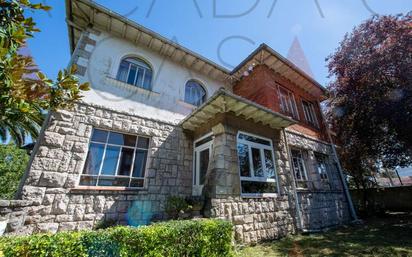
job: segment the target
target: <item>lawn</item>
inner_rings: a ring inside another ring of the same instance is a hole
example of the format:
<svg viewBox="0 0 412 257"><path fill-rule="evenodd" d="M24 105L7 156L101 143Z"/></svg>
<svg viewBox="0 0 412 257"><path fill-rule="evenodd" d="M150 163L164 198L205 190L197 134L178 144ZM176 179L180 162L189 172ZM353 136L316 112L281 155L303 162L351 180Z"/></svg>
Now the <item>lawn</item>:
<svg viewBox="0 0 412 257"><path fill-rule="evenodd" d="M238 256L242 257L251 256L257 257L262 256L266 257L273 256L354 256L380 256L384 257L391 256L412 256L412 213L407 214L403 213L392 213L379 218L374 218L365 220L363 225L350 226L329 231L324 233L305 235L299 235L286 238L269 243L262 244L237 250Z"/></svg>

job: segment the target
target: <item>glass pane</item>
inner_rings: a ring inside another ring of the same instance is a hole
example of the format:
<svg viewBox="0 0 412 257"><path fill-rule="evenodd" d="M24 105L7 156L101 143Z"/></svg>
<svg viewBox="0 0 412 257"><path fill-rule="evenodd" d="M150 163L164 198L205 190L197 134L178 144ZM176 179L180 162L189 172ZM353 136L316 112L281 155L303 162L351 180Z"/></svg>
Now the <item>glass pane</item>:
<svg viewBox="0 0 412 257"><path fill-rule="evenodd" d="M294 158L292 159L293 161L293 168L295 175L295 176L297 180L301 180L302 179L301 174L299 169L298 158Z"/></svg>
<svg viewBox="0 0 412 257"><path fill-rule="evenodd" d="M144 185L144 180L142 179L132 179L131 182L130 187L143 187Z"/></svg>
<svg viewBox="0 0 412 257"><path fill-rule="evenodd" d="M204 184L205 178L207 172L209 161L209 149L207 149L200 152L199 167L199 184L202 185Z"/></svg>
<svg viewBox="0 0 412 257"><path fill-rule="evenodd" d="M299 164L299 168L301 175L301 176L303 180L307 180L306 176L305 171L303 160L304 159L300 159L298 163Z"/></svg>
<svg viewBox="0 0 412 257"><path fill-rule="evenodd" d="M116 173L117 162L118 162L120 151L120 147L116 146L107 146L103 165L102 169L101 174L110 175L115 175Z"/></svg>
<svg viewBox="0 0 412 257"><path fill-rule="evenodd" d="M132 175L134 177L144 177L144 174L147 156L147 150L136 149L134 167Z"/></svg>
<svg viewBox="0 0 412 257"><path fill-rule="evenodd" d="M269 178L275 178L275 167L272 156L272 152L270 150L264 149L265 162L266 168L266 177Z"/></svg>
<svg viewBox="0 0 412 257"><path fill-rule="evenodd" d="M122 148L122 152L119 165L118 175L120 175L129 176L131 171L133 159L133 155L134 151L133 149L126 148Z"/></svg>
<svg viewBox="0 0 412 257"><path fill-rule="evenodd" d="M143 84L143 88L150 90L151 86L152 75L152 71L148 69L145 70L145 75Z"/></svg>
<svg viewBox="0 0 412 257"><path fill-rule="evenodd" d="M149 138L143 137L139 137L138 140L137 147L140 148L148 149L149 145Z"/></svg>
<svg viewBox="0 0 412 257"><path fill-rule="evenodd" d="M117 80L119 80L125 82L126 82L127 78L128 71L130 63L125 60L123 60L120 65L119 70L117 76Z"/></svg>
<svg viewBox="0 0 412 257"><path fill-rule="evenodd" d="M105 143L107 139L108 132L103 130L95 129L93 129L91 140L92 141Z"/></svg>
<svg viewBox="0 0 412 257"><path fill-rule="evenodd" d="M104 151L104 145L95 143L91 143L89 149L87 157L83 174L92 174L96 175L99 174L99 170L101 165L103 153Z"/></svg>
<svg viewBox="0 0 412 257"><path fill-rule="evenodd" d="M254 171L254 175L257 177L263 177L264 175L263 173L262 162L260 154L260 149L254 148L253 147L251 148L252 154L252 160Z"/></svg>
<svg viewBox="0 0 412 257"><path fill-rule="evenodd" d="M276 193L276 189L277 187L275 182L265 182L247 181L241 181L242 194L243 193Z"/></svg>
<svg viewBox="0 0 412 257"><path fill-rule="evenodd" d="M212 140L213 138L213 136L209 136L195 143L195 147L202 145Z"/></svg>
<svg viewBox="0 0 412 257"><path fill-rule="evenodd" d="M254 142L260 144L262 144L270 146L270 142L267 140L262 139L255 137L243 134L239 134L239 139L248 140L246 141Z"/></svg>
<svg viewBox="0 0 412 257"><path fill-rule="evenodd" d="M189 103L193 105L199 106L203 103L205 99L206 93L204 89L198 82L194 81L190 81L186 83L185 88L185 102Z"/></svg>
<svg viewBox="0 0 412 257"><path fill-rule="evenodd" d="M136 142L136 136L124 134L122 134L114 132L110 132L109 138L108 141L109 144L125 145L126 146L134 147Z"/></svg>
<svg viewBox="0 0 412 257"><path fill-rule="evenodd" d="M130 178L125 178L107 177L100 177L98 182L98 186L115 186L128 187L129 185Z"/></svg>
<svg viewBox="0 0 412 257"><path fill-rule="evenodd" d="M84 186L96 186L97 181L97 177L96 176L92 176L82 175L80 179L80 181L79 185Z"/></svg>
<svg viewBox="0 0 412 257"><path fill-rule="evenodd" d="M136 73L136 66L132 65L131 65L127 81L128 85L129 84L135 85L134 84Z"/></svg>
<svg viewBox="0 0 412 257"><path fill-rule="evenodd" d="M139 87L143 87L143 79L144 69L140 67L138 67L137 70L137 78L135 84L135 85Z"/></svg>
<svg viewBox="0 0 412 257"><path fill-rule="evenodd" d="M195 152L194 156L194 160L195 168L193 172L193 185L197 185L197 174L196 170L197 160L197 155Z"/></svg>
<svg viewBox="0 0 412 257"><path fill-rule="evenodd" d="M248 147L247 145L238 143L237 146L238 156L239 162L240 176L249 177L251 176L250 171L249 154Z"/></svg>

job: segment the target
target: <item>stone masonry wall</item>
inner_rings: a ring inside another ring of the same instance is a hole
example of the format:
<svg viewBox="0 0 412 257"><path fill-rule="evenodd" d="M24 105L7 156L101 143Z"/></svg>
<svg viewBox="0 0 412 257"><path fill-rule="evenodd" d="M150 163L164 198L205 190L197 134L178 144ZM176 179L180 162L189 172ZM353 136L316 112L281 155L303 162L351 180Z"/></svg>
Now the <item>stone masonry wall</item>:
<svg viewBox="0 0 412 257"><path fill-rule="evenodd" d="M228 125L224 125L220 124L212 129L215 135L213 155L214 160L211 164L211 169L216 170L215 175L218 178L213 188L215 194L209 194L213 196L210 200L210 216L224 219L232 221L234 225L235 235L235 239L240 242L247 244L255 243L261 241L274 239L295 233L296 216L295 201L292 191L292 184L289 169L289 163L283 137L281 135L280 131L273 131L272 136L272 141L274 145L275 162L277 175L279 182L279 192L275 196L253 197L242 197L240 194L240 181L237 160L237 153L236 136L239 128L234 128Z"/></svg>
<svg viewBox="0 0 412 257"><path fill-rule="evenodd" d="M47 125L44 136L39 138L40 146L34 156L31 166L27 174L19 199L11 201L0 201L0 220L6 225L6 233L25 234L36 232L89 229L102 220L114 221L120 224L128 224L135 225L148 223L152 219L164 219L164 205L168 195L191 196L192 164L192 142L179 127L153 120L143 119L139 117L106 109L101 107L82 104L78 104L73 111L61 111L53 114ZM137 190L86 190L78 188L78 182L83 169L88 149L89 140L93 127L115 131L150 137L151 141L145 179L145 188Z"/></svg>
<svg viewBox="0 0 412 257"><path fill-rule="evenodd" d="M344 193L341 179L334 161L332 150L330 145L326 143L308 138L294 133L287 133L288 143L290 147L305 150L307 154L305 162L308 175L308 189L302 189L297 191L299 204L302 215L302 220L304 229L309 230L317 230L329 227L340 225L350 221L350 214L347 200ZM328 182L323 182L315 168L316 163L315 156L315 152L324 154L328 157L327 161L328 165Z"/></svg>

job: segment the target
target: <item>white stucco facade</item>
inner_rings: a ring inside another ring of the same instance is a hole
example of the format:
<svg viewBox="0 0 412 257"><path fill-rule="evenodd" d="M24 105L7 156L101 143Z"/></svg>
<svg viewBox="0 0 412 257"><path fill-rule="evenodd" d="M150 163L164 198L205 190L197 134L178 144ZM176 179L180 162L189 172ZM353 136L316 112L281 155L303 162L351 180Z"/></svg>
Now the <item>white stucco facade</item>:
<svg viewBox="0 0 412 257"><path fill-rule="evenodd" d="M80 81L91 83L91 90L85 93L83 99L86 103L90 103L121 111L126 111L140 116L167 122L176 123L192 112L195 107L184 102L185 86L186 82L193 79L198 81L205 87L207 98L214 94L217 89L224 87L230 91L232 87L225 85L223 81L218 81L196 72L182 65L172 61L166 56L161 55L152 51L148 48L134 44L128 41L104 32L98 35L94 34L88 35L91 39L96 41L96 45L86 45L85 50L91 54L88 58L78 57L77 64L87 67L85 76L80 76ZM150 65L153 71L151 91L139 88L116 80L116 78L121 60L126 57L136 57L142 59Z"/></svg>

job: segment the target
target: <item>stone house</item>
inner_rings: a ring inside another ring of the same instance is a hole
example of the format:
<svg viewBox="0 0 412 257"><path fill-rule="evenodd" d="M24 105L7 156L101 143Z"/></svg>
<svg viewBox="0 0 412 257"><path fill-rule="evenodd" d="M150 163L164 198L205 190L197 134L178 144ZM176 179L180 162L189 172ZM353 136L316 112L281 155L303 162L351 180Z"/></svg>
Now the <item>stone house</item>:
<svg viewBox="0 0 412 257"><path fill-rule="evenodd" d="M120 224L141 225L165 217L164 205L170 196L190 197L199 196L204 199L203 216L229 219L234 223L236 240L247 243L276 238L298 231L312 231L345 223L356 217L319 104L326 96L326 89L290 62L266 45L261 45L234 69L230 71L180 45L97 4L86 0L66 0L67 19L71 52L71 64L77 64L79 80L90 82L92 88L73 109L51 113L44 124L16 199L11 201L0 201L0 212L6 233L27 234L38 232L90 229L100 220L113 220Z"/></svg>

